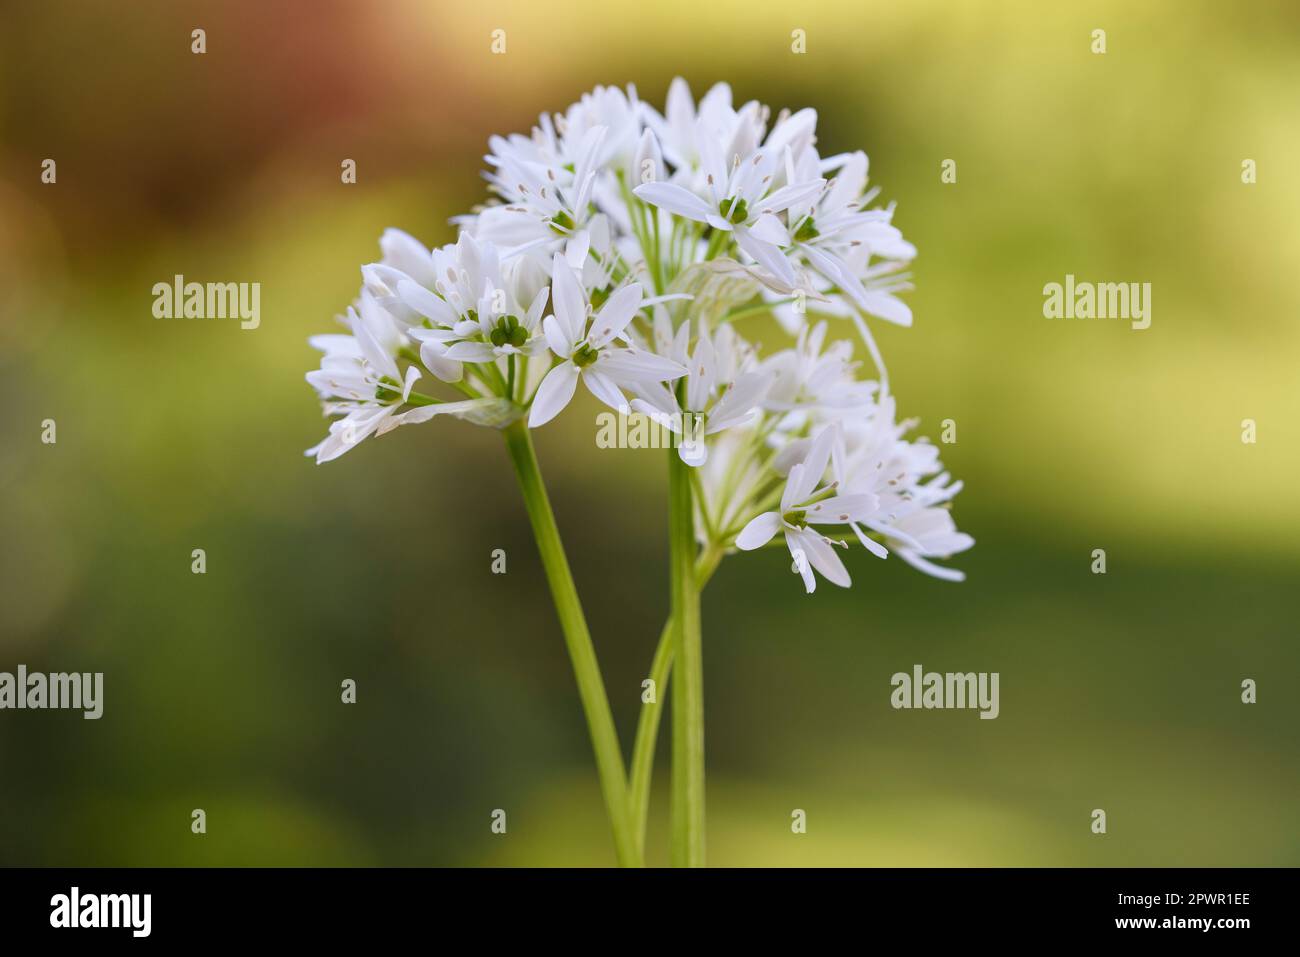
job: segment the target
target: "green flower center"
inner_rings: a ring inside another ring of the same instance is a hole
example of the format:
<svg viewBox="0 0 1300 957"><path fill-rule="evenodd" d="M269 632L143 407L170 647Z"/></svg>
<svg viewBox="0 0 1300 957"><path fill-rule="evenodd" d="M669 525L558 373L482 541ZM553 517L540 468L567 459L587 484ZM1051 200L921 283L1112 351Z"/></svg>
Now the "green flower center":
<svg viewBox="0 0 1300 957"><path fill-rule="evenodd" d="M565 210L561 210L551 217L550 228L555 232L561 235L566 235L572 231L574 227L574 222L571 216Z"/></svg>
<svg viewBox="0 0 1300 957"><path fill-rule="evenodd" d="M748 217L747 202L741 198L724 199L719 205L719 211L722 217L734 225L744 223Z"/></svg>
<svg viewBox="0 0 1300 957"><path fill-rule="evenodd" d="M508 345L521 349L528 340L528 332L520 323L517 317L513 315L506 315L500 319L490 333L489 338L491 344L497 347L502 347Z"/></svg>
<svg viewBox="0 0 1300 957"><path fill-rule="evenodd" d="M579 369L584 368L594 363L599 358L599 352L585 342L578 346L572 354L571 358L574 363Z"/></svg>
<svg viewBox="0 0 1300 957"><path fill-rule="evenodd" d="M782 514L782 521L788 525L797 528L803 528L807 526L805 518L805 511L802 509L793 509Z"/></svg>
<svg viewBox="0 0 1300 957"><path fill-rule="evenodd" d="M819 234L812 217L809 216L804 219L795 232L793 238L797 242L806 242L816 238Z"/></svg>

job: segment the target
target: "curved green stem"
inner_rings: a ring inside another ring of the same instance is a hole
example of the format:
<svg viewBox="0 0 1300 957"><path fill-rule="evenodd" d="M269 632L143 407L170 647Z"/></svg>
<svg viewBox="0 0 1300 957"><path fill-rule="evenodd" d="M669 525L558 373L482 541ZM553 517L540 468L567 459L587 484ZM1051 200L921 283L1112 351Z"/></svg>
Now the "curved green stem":
<svg viewBox="0 0 1300 957"><path fill-rule="evenodd" d="M719 322L723 323L737 320L753 315L762 314L773 310L780 305L792 303L797 300L793 297L789 297L771 301L763 301L756 305L736 309L722 316Z"/></svg>
<svg viewBox="0 0 1300 957"><path fill-rule="evenodd" d="M650 789L658 731L663 707L663 697L672 663L675 634L675 620L670 617L665 623L657 645L648 677L652 681L655 692L653 700L644 703L639 716L632 756L629 786L630 813L639 851L644 855Z"/></svg>
<svg viewBox="0 0 1300 957"><path fill-rule="evenodd" d="M583 612L543 482L529 431L523 421L516 421L504 430L505 439L518 479L572 664L592 742L602 791L613 834L617 859L621 866L640 866L641 860L632 827L623 760L608 700Z"/></svg>
<svg viewBox="0 0 1300 957"><path fill-rule="evenodd" d="M639 851L643 856L656 742L663 709L663 692L667 685L673 662L675 633L674 622L671 618L664 625L652 662L649 677L654 682L655 695L652 701L644 703L639 716L631 763L629 790L632 823L635 831ZM696 566L696 581L697 587L701 593L722 559L722 551L715 547L705 551Z"/></svg>
<svg viewBox="0 0 1300 957"><path fill-rule="evenodd" d="M672 683L673 724L672 729L671 862L674 866L704 866L705 785L701 630L699 593L695 573L694 519L689 466L682 462L676 449L669 449L671 606L673 619L676 676Z"/></svg>
<svg viewBox="0 0 1300 957"><path fill-rule="evenodd" d="M730 231L714 229L705 252L704 258L705 262L714 259L723 249L727 244L731 238Z"/></svg>

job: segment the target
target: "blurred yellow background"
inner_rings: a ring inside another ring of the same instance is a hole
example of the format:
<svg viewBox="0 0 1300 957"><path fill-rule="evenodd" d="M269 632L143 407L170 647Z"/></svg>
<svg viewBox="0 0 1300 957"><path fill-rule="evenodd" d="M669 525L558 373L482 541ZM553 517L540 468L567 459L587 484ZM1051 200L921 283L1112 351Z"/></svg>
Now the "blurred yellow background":
<svg viewBox="0 0 1300 957"><path fill-rule="evenodd" d="M597 84L631 84L654 105L679 73L697 94L722 79L743 99L818 110L822 153L863 148L905 235L918 246L913 329L877 328L901 410L937 438L943 418L958 423L944 462L967 483L954 515L978 546L955 561L969 581L952 586L855 553L853 590L804 593L777 552L728 558L704 598L710 862L722 865L1300 864L1296 614L1300 575L1298 328L1300 8L1288 3L821 3L522 4L157 2L112 5L54 1L5 8L0 50L0 669L105 671L105 717L0 711L0 864L606 864L613 858L572 678L504 450L494 432L447 419L395 432L319 469L301 454L326 428L303 374L318 358L305 342L349 303L387 225L437 245L455 238L448 218L483 200L482 159L490 133L521 132ZM667 599L663 464L656 452L597 449L591 399L536 438L626 744ZM891 710L889 676L918 662L932 670L1001 672L1002 716ZM152 318L152 285L179 273L192 280L261 282L261 327ZM1070 273L1082 280L1152 283L1153 325L1044 319L1042 287ZM666 761L660 763L650 856L663 847ZM507 549L509 574L490 574L491 549ZM493 808L509 811L508 835L488 831ZM1089 813L1107 809L1109 834L1091 835ZM1241 680L1259 681L1259 704L1240 703ZM1108 575L1090 574L1092 549L1107 549ZM208 835L189 833L194 807L208 811ZM339 682L357 680L358 704L339 703ZM807 810L808 834L790 834L791 809ZM191 575L190 549L202 547L209 572ZM57 160L57 184L40 183L42 159ZM357 160L357 184L339 182L344 158ZM190 53L192 29L207 31L207 53ZM57 445L40 443L45 418L57 420ZM492 30L506 30L507 53L490 53ZM1242 160L1257 161L1258 183L1242 184ZM807 54L791 53L792 30L806 30ZM957 183L940 182L942 160L956 160ZM1245 418L1258 422L1258 443L1240 441ZM1106 30L1107 53L1092 54L1092 30Z"/></svg>

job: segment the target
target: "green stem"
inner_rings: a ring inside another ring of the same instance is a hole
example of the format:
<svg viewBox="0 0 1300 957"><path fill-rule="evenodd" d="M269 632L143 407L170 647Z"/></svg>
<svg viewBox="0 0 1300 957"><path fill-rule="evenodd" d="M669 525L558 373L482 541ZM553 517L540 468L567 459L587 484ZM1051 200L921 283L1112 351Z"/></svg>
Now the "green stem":
<svg viewBox="0 0 1300 957"><path fill-rule="evenodd" d="M675 635L674 620L670 618L663 627L651 666L649 677L655 690L654 700L645 703L639 716L631 763L629 799L633 826L636 834L638 847L643 856L656 742L663 709L663 694L668 683L673 661ZM714 547L704 553L697 564L695 573L697 588L702 591L723 557L721 549Z"/></svg>
<svg viewBox="0 0 1300 957"><path fill-rule="evenodd" d="M722 250L724 246L731 238L729 230L717 230L716 228L711 236L703 260L708 261L714 259Z"/></svg>
<svg viewBox="0 0 1300 957"><path fill-rule="evenodd" d="M703 523L705 536L708 541L715 541L717 538L713 521L709 515L705 493L698 469L692 468L689 472L691 487L697 501L697 510Z"/></svg>
<svg viewBox="0 0 1300 957"><path fill-rule="evenodd" d="M795 302L795 298L791 297L776 300L769 302L765 301L753 306L739 308L722 316L719 322L728 322L771 311L778 306Z"/></svg>
<svg viewBox="0 0 1300 957"><path fill-rule="evenodd" d="M673 725L672 730L671 858L673 866L703 867L705 805L702 652L699 591L695 573L692 497L688 465L682 462L676 449L668 449L669 462L671 602L677 675L672 684Z"/></svg>
<svg viewBox="0 0 1300 957"><path fill-rule="evenodd" d="M675 620L671 616L665 623L656 648L649 675L655 691L654 700L644 703L639 717L633 749L629 787L630 813L639 851L644 855L650 789L658 731L663 707L663 697L672 663L675 635Z"/></svg>
<svg viewBox="0 0 1300 957"><path fill-rule="evenodd" d="M572 664L592 742L602 791L613 834L617 859L621 866L639 866L641 862L631 823L624 764L609 704L586 622L544 485L529 431L521 419L504 430L505 439L518 479Z"/></svg>
<svg viewBox="0 0 1300 957"><path fill-rule="evenodd" d="M404 401L404 404L418 407L439 404L445 401L412 390Z"/></svg>

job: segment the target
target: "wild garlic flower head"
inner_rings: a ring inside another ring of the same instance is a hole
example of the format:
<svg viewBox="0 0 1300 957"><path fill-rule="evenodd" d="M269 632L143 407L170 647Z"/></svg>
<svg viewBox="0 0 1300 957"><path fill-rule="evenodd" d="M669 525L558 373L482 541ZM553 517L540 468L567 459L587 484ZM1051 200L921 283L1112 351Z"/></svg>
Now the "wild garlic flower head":
<svg viewBox="0 0 1300 957"><path fill-rule="evenodd" d="M310 340L322 352L320 367L307 375L332 423L324 441L308 452L321 462L337 458L367 437L444 414L492 427L543 427L572 404L579 380L606 407L666 424L683 462L695 469L696 533L703 547L719 552L761 548L781 536L808 591L820 577L846 587L851 579L839 555L854 539L878 558L892 553L936 578L960 579L961 573L937 563L974 543L952 523L951 503L961 486L944 471L935 445L905 438L915 423L900 421L870 325L879 320L910 326L908 267L916 253L869 182L866 153L819 154L814 109L774 112L754 100L736 106L730 86L717 83L697 101L680 78L671 83L663 113L641 100L633 88L598 87L561 112L542 115L530 133L491 137L486 161L489 196L484 205L457 219L456 241L433 249L398 228L384 231L378 260L362 266L359 296L340 318L343 331ZM750 326L771 315L778 325Z"/></svg>

